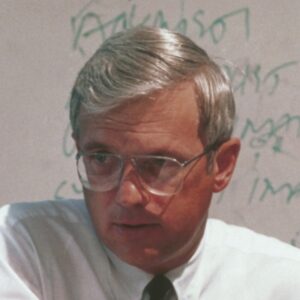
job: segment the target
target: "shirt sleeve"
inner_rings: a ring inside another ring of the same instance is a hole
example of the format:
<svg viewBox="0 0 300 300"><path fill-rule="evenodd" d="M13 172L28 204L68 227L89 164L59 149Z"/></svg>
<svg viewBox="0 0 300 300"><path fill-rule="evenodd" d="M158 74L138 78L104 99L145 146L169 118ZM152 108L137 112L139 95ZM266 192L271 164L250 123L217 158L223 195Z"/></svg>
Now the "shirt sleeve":
<svg viewBox="0 0 300 300"><path fill-rule="evenodd" d="M0 299L13 300L36 300L40 299L26 283L17 272L13 268L9 263L1 259L0 266L0 283L1 281L0 289Z"/></svg>
<svg viewBox="0 0 300 300"><path fill-rule="evenodd" d="M22 226L10 220L5 211L5 209L1 209L0 218L0 299L11 300L38 300L42 299L41 291L40 287L41 287L40 273L38 261L34 247L30 240L30 236Z"/></svg>

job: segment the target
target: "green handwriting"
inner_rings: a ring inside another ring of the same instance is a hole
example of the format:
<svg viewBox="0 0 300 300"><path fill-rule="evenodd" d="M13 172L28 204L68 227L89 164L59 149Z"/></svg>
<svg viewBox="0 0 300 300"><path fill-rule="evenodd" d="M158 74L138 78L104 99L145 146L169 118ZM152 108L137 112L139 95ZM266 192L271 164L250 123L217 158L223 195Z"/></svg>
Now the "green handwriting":
<svg viewBox="0 0 300 300"><path fill-rule="evenodd" d="M286 71L286 69L297 65L299 61L288 61L274 67L267 72L263 72L261 64L253 64L255 65L246 64L241 68L234 67L229 65L224 65L223 67L229 78L231 80L234 92L238 92L243 95L245 94L248 84L254 92L259 93L264 90L267 90L269 95L273 95L279 87L281 78L280 76L282 72Z"/></svg>
<svg viewBox="0 0 300 300"><path fill-rule="evenodd" d="M282 183L277 186L275 186L269 178L264 178L262 179L258 177L256 177L253 182L252 188L248 200L249 203L252 202L254 198L258 198L258 201L262 202L267 198L274 197L280 194L281 198L282 199L287 203L285 204L290 204L293 198L299 197L300 195L300 182L294 185L288 182Z"/></svg>
<svg viewBox="0 0 300 300"><path fill-rule="evenodd" d="M181 33L187 35L191 32L196 30L198 38L203 38L208 35L212 43L217 44L223 40L229 30L230 24L233 28L239 26L244 29L244 37L247 41L250 36L250 10L246 7L238 9L222 15L211 21L205 18L205 11L199 9L189 18L185 17L183 11L183 5L181 1L180 15L175 22L171 22L164 11L160 9L153 13L146 13L141 17L137 18L137 9L144 9L136 4L132 4L127 11L122 11L113 17L108 19L103 17L100 10L100 6L92 6L96 1L91 1L80 10L75 16L71 17L71 25L73 36L72 48L84 55L86 51L84 45L85 41L92 37L96 37L100 44L107 38L117 32L137 26L141 25L172 29ZM233 23L233 19L237 19L240 23Z"/></svg>
<svg viewBox="0 0 300 300"><path fill-rule="evenodd" d="M71 157L75 155L76 149L75 144L72 137L72 129L70 123L68 123L64 132L62 146L63 153L65 157Z"/></svg>
<svg viewBox="0 0 300 300"><path fill-rule="evenodd" d="M292 128L294 131L295 126L298 127L296 131L296 137L299 138L300 136L300 115L290 115L289 113L285 113L277 120L271 119L273 118L268 118L259 124L255 124L254 121L249 118L246 119L245 124L242 129L240 136L242 140L249 139L248 144L251 148L256 149L260 149L266 146L271 145L273 152L278 153L282 153L284 144L284 133L288 132Z"/></svg>
<svg viewBox="0 0 300 300"><path fill-rule="evenodd" d="M54 195L54 199L56 200L60 200L65 199L68 197L66 196L68 192L71 192L71 194L80 195L81 198L82 196L82 187L78 188L76 184L72 182L73 183L71 183L66 180L64 180L60 182L55 190Z"/></svg>
<svg viewBox="0 0 300 300"><path fill-rule="evenodd" d="M244 23L242 27L245 31L245 39L248 40L250 36L250 12L249 8L242 8L223 15L215 19L206 26L205 25L202 20L205 13L203 10L199 10L193 15L192 20L194 23L198 25L198 37L201 38L208 34L214 44L221 42L228 30L228 21L233 17L238 16L242 16Z"/></svg>

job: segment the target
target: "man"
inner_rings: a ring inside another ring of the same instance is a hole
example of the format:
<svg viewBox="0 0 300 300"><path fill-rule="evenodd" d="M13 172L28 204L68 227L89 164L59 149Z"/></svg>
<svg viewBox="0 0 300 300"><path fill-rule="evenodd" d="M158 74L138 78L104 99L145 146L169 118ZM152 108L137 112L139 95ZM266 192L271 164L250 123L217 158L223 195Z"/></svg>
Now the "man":
<svg viewBox="0 0 300 300"><path fill-rule="evenodd" d="M232 92L226 76L201 48L182 35L164 29L136 28L116 35L107 40L81 70L71 94L70 117L77 149L76 159L78 174L83 186L85 201L71 200L12 205L1 209L1 228L0 299L156 299L232 299L253 300L300 299L300 255L297 249L273 239L259 235L248 230L207 218L212 195L222 190L228 185L236 163L240 147L239 139L231 137L234 118L234 102Z"/></svg>

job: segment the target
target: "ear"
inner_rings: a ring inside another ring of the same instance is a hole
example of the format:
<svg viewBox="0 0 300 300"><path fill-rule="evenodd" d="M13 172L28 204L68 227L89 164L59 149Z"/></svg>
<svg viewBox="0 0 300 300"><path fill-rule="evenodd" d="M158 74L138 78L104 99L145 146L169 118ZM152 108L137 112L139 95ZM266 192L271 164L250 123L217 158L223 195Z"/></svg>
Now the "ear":
<svg viewBox="0 0 300 300"><path fill-rule="evenodd" d="M214 158L214 166L213 171L214 179L213 192L217 193L223 190L229 183L233 173L236 164L240 149L240 140L236 138L231 138L231 139L222 144L218 150Z"/></svg>

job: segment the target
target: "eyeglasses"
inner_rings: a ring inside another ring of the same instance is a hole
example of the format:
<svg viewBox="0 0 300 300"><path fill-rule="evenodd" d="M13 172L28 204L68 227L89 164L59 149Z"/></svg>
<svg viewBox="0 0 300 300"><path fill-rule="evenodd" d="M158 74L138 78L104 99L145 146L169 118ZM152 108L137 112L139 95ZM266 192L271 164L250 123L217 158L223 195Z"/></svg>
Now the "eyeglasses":
<svg viewBox="0 0 300 300"><path fill-rule="evenodd" d="M105 192L111 190L119 185L121 179L123 174L125 162L129 160L138 175L139 181L143 187L153 194L163 196L167 196L175 194L182 188L183 180L183 170L192 163L198 161L205 155L212 151L212 147L207 147L205 151L189 160L181 162L174 158L164 156L150 155L137 155L125 156L117 154L102 152L89 153L79 152L76 157L78 174L81 182L84 187L90 190L100 192Z"/></svg>

